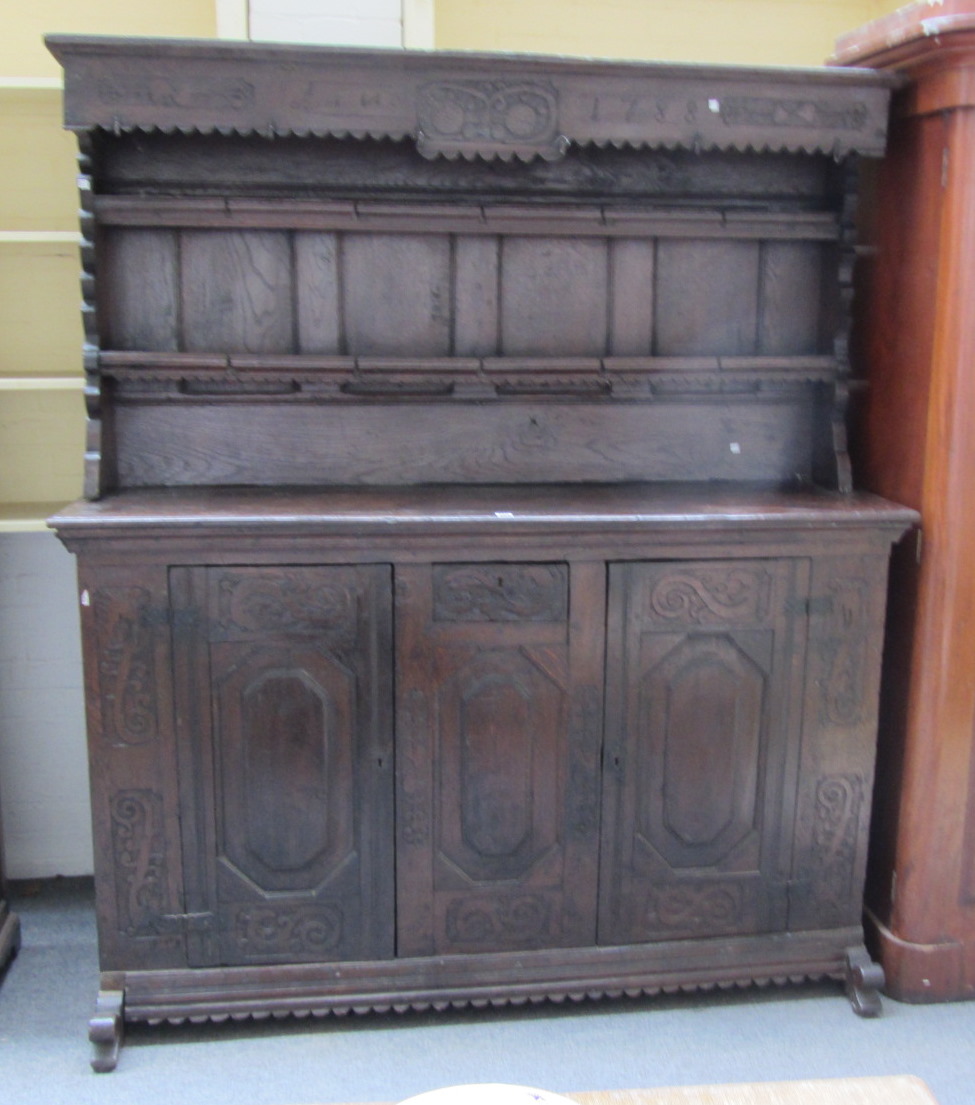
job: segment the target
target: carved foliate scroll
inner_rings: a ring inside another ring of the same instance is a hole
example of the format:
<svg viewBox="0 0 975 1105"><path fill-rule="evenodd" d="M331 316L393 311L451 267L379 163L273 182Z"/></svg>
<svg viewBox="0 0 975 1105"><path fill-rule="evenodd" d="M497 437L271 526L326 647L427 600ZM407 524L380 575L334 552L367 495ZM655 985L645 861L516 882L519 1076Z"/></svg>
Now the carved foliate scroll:
<svg viewBox="0 0 975 1105"><path fill-rule="evenodd" d="M156 683L154 667L155 627L151 593L146 587L101 587L91 596L97 619L98 675L102 713L101 737L115 745L136 745L148 743L157 737L158 723L156 712Z"/></svg>
<svg viewBox="0 0 975 1105"><path fill-rule="evenodd" d="M117 922L119 931L130 937L155 935L158 930L158 922L165 908L166 861L163 828L162 798L158 793L146 789L119 791L111 801L110 818L117 900Z"/></svg>

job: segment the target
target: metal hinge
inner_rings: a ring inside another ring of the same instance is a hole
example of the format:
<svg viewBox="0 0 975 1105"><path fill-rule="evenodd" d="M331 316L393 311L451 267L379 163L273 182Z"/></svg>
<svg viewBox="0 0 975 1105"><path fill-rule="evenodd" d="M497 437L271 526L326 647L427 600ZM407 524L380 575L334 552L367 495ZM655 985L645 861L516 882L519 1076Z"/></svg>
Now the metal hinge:
<svg viewBox="0 0 975 1105"><path fill-rule="evenodd" d="M172 933L204 933L213 931L215 926L215 915L211 912L191 912L178 914L163 914L156 917L154 926L161 934Z"/></svg>
<svg viewBox="0 0 975 1105"><path fill-rule="evenodd" d="M788 603L787 608L787 613L809 616L827 616L833 613L835 604L833 596L825 595L811 596Z"/></svg>

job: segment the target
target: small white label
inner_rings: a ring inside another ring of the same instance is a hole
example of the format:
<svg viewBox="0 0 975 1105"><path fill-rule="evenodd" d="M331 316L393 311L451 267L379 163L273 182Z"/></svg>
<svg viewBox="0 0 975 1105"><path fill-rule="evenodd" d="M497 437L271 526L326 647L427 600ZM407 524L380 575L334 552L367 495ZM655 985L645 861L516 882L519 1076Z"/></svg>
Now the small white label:
<svg viewBox="0 0 975 1105"><path fill-rule="evenodd" d="M81 593L80 600L81 606L86 607L90 607L91 604L90 599L89 591L85 588Z"/></svg>
<svg viewBox="0 0 975 1105"><path fill-rule="evenodd" d="M720 113L720 100L713 98L708 99L708 106L709 110L713 113Z"/></svg>
<svg viewBox="0 0 975 1105"><path fill-rule="evenodd" d="M741 452L741 445L737 442L731 442L729 447L732 454L739 455Z"/></svg>
<svg viewBox="0 0 975 1105"><path fill-rule="evenodd" d="M508 511L495 511L495 518L505 518L505 519L514 517L514 512Z"/></svg>

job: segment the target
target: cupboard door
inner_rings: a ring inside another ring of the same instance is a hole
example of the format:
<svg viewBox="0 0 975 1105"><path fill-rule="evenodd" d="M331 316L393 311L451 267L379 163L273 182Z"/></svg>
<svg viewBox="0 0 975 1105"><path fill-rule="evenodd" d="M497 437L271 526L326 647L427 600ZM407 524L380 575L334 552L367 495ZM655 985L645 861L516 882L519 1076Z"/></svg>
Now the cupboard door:
<svg viewBox="0 0 975 1105"><path fill-rule="evenodd" d="M391 741L391 584L388 566L344 567L290 567L174 569L170 576L177 624L183 623L177 666L191 963L239 964L384 958L393 955L392 766Z"/></svg>
<svg viewBox="0 0 975 1105"><path fill-rule="evenodd" d="M602 859L599 942L609 944L763 932L786 927L789 854L799 746L804 610L808 571L806 562L785 560L726 560L677 563L632 563L611 565L607 657L607 709L604 849Z"/></svg>
<svg viewBox="0 0 975 1105"><path fill-rule="evenodd" d="M592 944L596 931L603 614L606 577L602 565L479 563L397 568L397 872L398 948L401 955L465 953Z"/></svg>

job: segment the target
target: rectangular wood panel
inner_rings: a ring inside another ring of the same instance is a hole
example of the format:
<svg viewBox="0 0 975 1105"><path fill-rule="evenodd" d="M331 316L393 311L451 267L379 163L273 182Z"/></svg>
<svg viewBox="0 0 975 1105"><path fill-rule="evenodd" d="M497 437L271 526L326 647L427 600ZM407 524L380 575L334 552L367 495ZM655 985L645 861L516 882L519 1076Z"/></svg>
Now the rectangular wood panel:
<svg viewBox="0 0 975 1105"><path fill-rule="evenodd" d="M791 481L809 476L811 415L803 399L757 404L746 396L728 396L722 405L685 401L635 404L587 402L549 403L542 401L402 405L378 402L354 407L247 403L214 408L194 404L118 407L115 421L120 485L325 483L528 482L647 480L734 480Z"/></svg>
<svg viewBox="0 0 975 1105"><path fill-rule="evenodd" d="M649 356L653 350L655 242L651 239L618 239L610 243L611 320L608 352L615 356Z"/></svg>
<svg viewBox="0 0 975 1105"><path fill-rule="evenodd" d="M574 633L568 621L569 568L564 564L482 563L397 568L398 757L397 762L397 922L399 955L457 954L590 944L595 939L602 651L599 635ZM572 567L572 593L576 619L599 618L605 586L601 564Z"/></svg>
<svg viewBox="0 0 975 1105"><path fill-rule="evenodd" d="M501 316L502 352L507 355L602 355L606 349L608 278L607 264L608 244L606 240L564 239L509 236L503 239L501 261Z"/></svg>
<svg viewBox="0 0 975 1105"><path fill-rule="evenodd" d="M694 355L735 356L757 352L758 279L759 247L757 242L719 242L686 240L660 240L657 249L657 295L655 305L656 353L663 356Z"/></svg>
<svg viewBox="0 0 975 1105"><path fill-rule="evenodd" d="M268 353L294 351L292 255L290 237L286 232L266 231L216 231L183 231L180 236L182 261L181 304L183 327L183 346L187 351Z"/></svg>
<svg viewBox="0 0 975 1105"><path fill-rule="evenodd" d="M767 355L796 355L820 352L824 307L823 274L824 266L824 252L820 243L800 242L763 242L761 249L760 297L760 323L758 337L758 352Z"/></svg>
<svg viewBox="0 0 975 1105"><path fill-rule="evenodd" d="M106 235L104 260L99 282L99 314L103 331L102 339L105 348L132 350L177 350L179 342L179 255L176 231L132 228L114 231Z"/></svg>
<svg viewBox="0 0 975 1105"><path fill-rule="evenodd" d="M365 234L351 233L343 236L341 273L344 316L343 322L348 352L355 355L443 356L450 354L451 314L451 249L447 236L397 234Z"/></svg>
<svg viewBox="0 0 975 1105"><path fill-rule="evenodd" d="M493 356L499 352L499 263L500 239L493 235L460 235L455 239L454 310L454 336L453 353L458 356Z"/></svg>
<svg viewBox="0 0 975 1105"><path fill-rule="evenodd" d="M788 921L785 882L791 859L781 820L794 799L799 719L793 706L803 634L793 611L802 593L802 563L774 560L719 560L707 562L637 563L610 567L604 845L601 865L600 942L609 944L782 930Z"/></svg>
<svg viewBox="0 0 975 1105"><path fill-rule="evenodd" d="M294 236L295 266L295 286L298 340L298 351L302 353L338 354L343 351L342 317L340 281L339 236L333 233L297 232Z"/></svg>
<svg viewBox="0 0 975 1105"><path fill-rule="evenodd" d="M391 649L390 568L380 565L363 567L198 568L173 570L174 604L186 629L178 667L179 714L186 737L182 767L190 910L213 918L203 935L195 939L190 960L194 965L321 961L388 957L393 954L392 851L392 709L390 680L379 676L388 663Z"/></svg>

